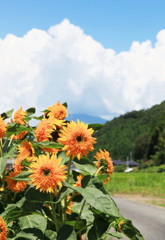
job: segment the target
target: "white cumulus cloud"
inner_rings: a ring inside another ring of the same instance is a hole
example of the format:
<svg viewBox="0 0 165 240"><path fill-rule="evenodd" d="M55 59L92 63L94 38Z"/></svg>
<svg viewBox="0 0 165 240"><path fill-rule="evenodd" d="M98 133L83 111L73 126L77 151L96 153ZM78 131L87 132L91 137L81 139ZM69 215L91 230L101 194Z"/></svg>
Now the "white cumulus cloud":
<svg viewBox="0 0 165 240"><path fill-rule="evenodd" d="M155 44L152 46L151 41L147 40L143 42L133 41L129 51L117 53L112 49L105 49L99 42L95 41L92 37L85 34L81 28L70 23L66 18L60 24L50 27L47 32L39 29L33 29L22 37L18 37L9 33L4 39L0 39L0 112L14 108L16 109L23 105L23 109L30 107L35 107L42 110L54 104L60 99L61 103L68 102L70 113L86 113L91 115L104 116L111 115L112 112L119 114L134 110L138 110L144 108L148 108L163 101L165 97L164 91L165 87L165 70L164 66L165 52L165 30L161 30L157 35Z"/></svg>

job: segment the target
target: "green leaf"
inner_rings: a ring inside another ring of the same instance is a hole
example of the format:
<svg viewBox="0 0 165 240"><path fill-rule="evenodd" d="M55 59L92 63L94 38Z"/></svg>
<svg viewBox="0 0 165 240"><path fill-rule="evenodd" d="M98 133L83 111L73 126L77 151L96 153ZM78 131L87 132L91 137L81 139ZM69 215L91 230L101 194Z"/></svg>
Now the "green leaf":
<svg viewBox="0 0 165 240"><path fill-rule="evenodd" d="M81 219L85 219L87 223L88 226L90 224L93 223L94 219L94 215L90 208L90 205L87 203L85 203L83 210L81 214ZM79 202L81 203L74 203L72 211L78 214L80 213L83 202L82 204L83 201Z"/></svg>
<svg viewBox="0 0 165 240"><path fill-rule="evenodd" d="M36 228L28 228L26 229L25 229L17 234L17 236L13 239L16 240L56 240L56 238L48 238L44 233L43 235L42 231Z"/></svg>
<svg viewBox="0 0 165 240"><path fill-rule="evenodd" d="M0 160L0 175L3 173L6 167L7 159L6 157L1 157Z"/></svg>
<svg viewBox="0 0 165 240"><path fill-rule="evenodd" d="M111 236L119 239L123 239L123 236L121 234L114 232L112 233L108 232L110 233L106 233Z"/></svg>
<svg viewBox="0 0 165 240"><path fill-rule="evenodd" d="M23 131L30 132L33 130L29 127L28 127L21 125L17 124L14 122L10 124L9 123L7 134L6 133L7 137L8 137L14 134L18 134Z"/></svg>
<svg viewBox="0 0 165 240"><path fill-rule="evenodd" d="M21 165L27 167L29 167L31 163L32 162L30 162L25 159L21 161Z"/></svg>
<svg viewBox="0 0 165 240"><path fill-rule="evenodd" d="M61 104L67 108L68 107L67 102L63 102L65 103Z"/></svg>
<svg viewBox="0 0 165 240"><path fill-rule="evenodd" d="M6 167L7 161L7 159L11 159L15 157L16 146L12 146L4 156L0 158L0 176L2 174Z"/></svg>
<svg viewBox="0 0 165 240"><path fill-rule="evenodd" d="M90 240L94 240L92 239L96 240L100 240L97 233L96 228L95 226L92 226L88 233L88 239Z"/></svg>
<svg viewBox="0 0 165 240"><path fill-rule="evenodd" d="M9 129L16 126L18 124L15 122L11 122L9 123L8 124L8 129Z"/></svg>
<svg viewBox="0 0 165 240"><path fill-rule="evenodd" d="M112 198L107 194L105 194L101 191L98 189L94 187L88 187L84 188L78 187L73 187L70 185L66 183L64 183L64 185L69 187L80 193L83 197L91 206L92 207L98 210L103 213L114 216L119 217L121 217L119 210L116 205Z"/></svg>
<svg viewBox="0 0 165 240"><path fill-rule="evenodd" d="M30 108L26 110L26 115L29 116L35 113L35 108Z"/></svg>
<svg viewBox="0 0 165 240"><path fill-rule="evenodd" d="M22 209L15 204L8 204L4 212L2 213L1 214L2 217L6 219L6 220L10 222L11 221L13 221L18 218L22 216L23 210L24 209Z"/></svg>
<svg viewBox="0 0 165 240"><path fill-rule="evenodd" d="M60 158L62 158L61 164L63 164L67 163L70 159L70 157L68 157L64 151L60 151L57 156Z"/></svg>
<svg viewBox="0 0 165 240"><path fill-rule="evenodd" d="M75 240L77 239L76 234L72 226L66 225L65 225L61 227L57 235L57 240Z"/></svg>
<svg viewBox="0 0 165 240"><path fill-rule="evenodd" d="M105 174L97 175L97 178L102 182L108 178L108 174L107 174L103 173Z"/></svg>
<svg viewBox="0 0 165 240"><path fill-rule="evenodd" d="M65 186L61 188L58 194L56 201L56 203L60 202L67 196L71 193L73 192L73 190L65 187Z"/></svg>
<svg viewBox="0 0 165 240"><path fill-rule="evenodd" d="M29 215L22 217L19 218L19 224L21 229L23 230L29 228L35 228L40 229L43 233L46 230L47 222L46 218L40 215L36 214L34 215Z"/></svg>
<svg viewBox="0 0 165 240"><path fill-rule="evenodd" d="M125 219L122 228L123 233L131 239L136 240L144 240L144 239L139 230L133 225L131 220L129 220Z"/></svg>
<svg viewBox="0 0 165 240"><path fill-rule="evenodd" d="M29 122L32 118L28 116L27 116L23 118L25 120L23 121Z"/></svg>
<svg viewBox="0 0 165 240"><path fill-rule="evenodd" d="M7 131L6 135L7 137L11 136L11 135L16 133L16 124L17 126L16 122L11 122L13 123L8 123Z"/></svg>
<svg viewBox="0 0 165 240"><path fill-rule="evenodd" d="M28 171L25 171L21 172L21 173L14 177L11 178L17 181L30 181L30 178L28 178L30 174L31 175L32 174Z"/></svg>
<svg viewBox="0 0 165 240"><path fill-rule="evenodd" d="M43 115L36 117L35 116L31 118L38 120L42 120L43 119Z"/></svg>
<svg viewBox="0 0 165 240"><path fill-rule="evenodd" d="M78 163L74 161L74 164L77 169L81 171L85 174L95 175L93 174L95 174L97 170L96 166L88 161L88 163L86 162L84 162L80 160L82 162Z"/></svg>
<svg viewBox="0 0 165 240"><path fill-rule="evenodd" d="M37 240L37 236L35 236L31 233L27 233L23 231L22 231L20 232L19 232L13 240Z"/></svg>
<svg viewBox="0 0 165 240"><path fill-rule="evenodd" d="M51 230L46 230L44 234L46 234L44 235L50 239L48 240L56 240L56 236L57 236L56 232Z"/></svg>
<svg viewBox="0 0 165 240"><path fill-rule="evenodd" d="M42 202L50 200L49 194L42 192L41 192L33 187L30 187L25 193L25 198L29 201L35 201Z"/></svg>
<svg viewBox="0 0 165 240"><path fill-rule="evenodd" d="M65 224L71 226L72 226L76 228L76 232L77 231L81 229L86 229L87 223L85 219L81 219L77 221L66 221Z"/></svg>
<svg viewBox="0 0 165 240"><path fill-rule="evenodd" d="M88 175L84 176L85 177L81 180L81 184L82 186L80 187L85 188L87 187L85 186L90 186L92 182L91 179L92 181L92 176L91 175Z"/></svg>
<svg viewBox="0 0 165 240"><path fill-rule="evenodd" d="M33 212L37 211L41 209L41 204L37 202L38 203L31 201L27 201L27 200L24 196L23 198L19 200L16 204L8 204L3 213L1 213L1 216L5 218L8 221L14 221L16 219L20 218L20 217L28 215L32 213Z"/></svg>
<svg viewBox="0 0 165 240"><path fill-rule="evenodd" d="M42 141L44 142L35 143L32 145L41 147L46 148L58 148L62 149L63 147L63 145L59 143L55 142L47 141Z"/></svg>
<svg viewBox="0 0 165 240"><path fill-rule="evenodd" d="M99 179L97 175L95 178L94 176L91 180L92 185L94 185L94 186L105 194L108 194L105 189L104 186L103 182L101 180L100 182L100 177Z"/></svg>
<svg viewBox="0 0 165 240"><path fill-rule="evenodd" d="M93 223L93 227L91 227L95 229L94 230L99 238L100 240L102 236L108 229L109 225L109 223L108 219L105 214L99 214L101 215L97 214L97 216L95 213L95 218Z"/></svg>
<svg viewBox="0 0 165 240"><path fill-rule="evenodd" d="M14 109L12 109L8 111L1 114L1 116L3 119L10 118L11 118L11 117L13 113Z"/></svg>

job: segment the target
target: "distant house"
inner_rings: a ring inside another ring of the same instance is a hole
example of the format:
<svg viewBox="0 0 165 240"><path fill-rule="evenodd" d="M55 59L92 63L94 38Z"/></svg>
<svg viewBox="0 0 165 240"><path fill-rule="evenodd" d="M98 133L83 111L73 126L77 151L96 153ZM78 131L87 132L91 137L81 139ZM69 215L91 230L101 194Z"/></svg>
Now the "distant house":
<svg viewBox="0 0 165 240"><path fill-rule="evenodd" d="M123 165L127 165L127 162L126 161L116 160L112 160L114 165L114 166Z"/></svg>
<svg viewBox="0 0 165 240"><path fill-rule="evenodd" d="M139 165L140 164L132 160L128 162L128 166L131 167L138 167Z"/></svg>
<svg viewBox="0 0 165 240"><path fill-rule="evenodd" d="M112 160L114 165L114 166L125 165L129 167L135 167L139 166L139 163L135 162L136 161L131 160L127 162L127 161L116 160Z"/></svg>

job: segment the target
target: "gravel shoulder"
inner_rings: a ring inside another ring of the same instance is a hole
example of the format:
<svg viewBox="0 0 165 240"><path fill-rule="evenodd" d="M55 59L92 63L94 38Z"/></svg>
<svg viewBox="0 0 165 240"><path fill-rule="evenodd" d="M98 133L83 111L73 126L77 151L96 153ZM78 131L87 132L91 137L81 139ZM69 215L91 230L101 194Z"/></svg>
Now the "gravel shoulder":
<svg viewBox="0 0 165 240"><path fill-rule="evenodd" d="M150 196L143 196L139 194L114 194L115 197L131 200L137 202L146 204L159 206L161 207L165 207L165 198L162 198Z"/></svg>

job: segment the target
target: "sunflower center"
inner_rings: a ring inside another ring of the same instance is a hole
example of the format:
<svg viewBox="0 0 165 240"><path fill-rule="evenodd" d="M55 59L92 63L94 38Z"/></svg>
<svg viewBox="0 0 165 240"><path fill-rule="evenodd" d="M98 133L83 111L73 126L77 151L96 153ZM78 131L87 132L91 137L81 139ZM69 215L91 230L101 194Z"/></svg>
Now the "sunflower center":
<svg viewBox="0 0 165 240"><path fill-rule="evenodd" d="M29 150L30 154L30 157L34 156L33 155L32 149Z"/></svg>
<svg viewBox="0 0 165 240"><path fill-rule="evenodd" d="M45 176L49 175L50 171L50 169L44 169L43 172Z"/></svg>
<svg viewBox="0 0 165 240"><path fill-rule="evenodd" d="M81 136L77 136L76 139L78 142L82 142L83 141L83 137Z"/></svg>

